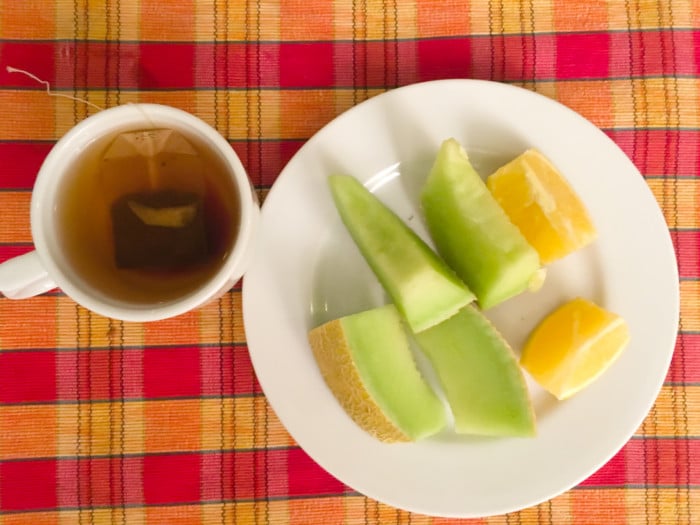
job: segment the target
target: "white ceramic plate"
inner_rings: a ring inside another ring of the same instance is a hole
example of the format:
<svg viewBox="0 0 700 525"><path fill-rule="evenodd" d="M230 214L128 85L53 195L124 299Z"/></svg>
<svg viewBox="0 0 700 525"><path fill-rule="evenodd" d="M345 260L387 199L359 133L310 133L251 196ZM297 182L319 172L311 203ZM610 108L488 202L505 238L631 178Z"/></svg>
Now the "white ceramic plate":
<svg viewBox="0 0 700 525"><path fill-rule="evenodd" d="M653 195L635 166L605 134L579 115L556 102L523 89L485 81L446 80L413 85L387 92L349 110L312 137L286 166L265 201L257 257L244 279L243 306L246 332L253 365L269 402L294 439L324 469L357 491L391 505L419 513L450 517L478 517L510 512L542 502L580 483L613 456L634 433L654 402L667 371L675 342L679 305L677 266L668 230ZM307 331L321 322L385 303L387 299L337 216L325 180L330 173L348 173L362 180L424 238L428 239L417 205L417 195L442 140L454 136L464 145L478 171L485 175L530 147L537 147L562 171L586 204L600 233L595 244L551 265L542 291L519 296L486 313L517 351L532 328L549 311L565 300L581 295L621 315L628 321L633 339L621 357L596 383L566 402L559 402L530 382L538 423L536 439L495 439L459 436L447 432L419 443L383 445L362 431L347 417L323 381L307 342Z"/></svg>

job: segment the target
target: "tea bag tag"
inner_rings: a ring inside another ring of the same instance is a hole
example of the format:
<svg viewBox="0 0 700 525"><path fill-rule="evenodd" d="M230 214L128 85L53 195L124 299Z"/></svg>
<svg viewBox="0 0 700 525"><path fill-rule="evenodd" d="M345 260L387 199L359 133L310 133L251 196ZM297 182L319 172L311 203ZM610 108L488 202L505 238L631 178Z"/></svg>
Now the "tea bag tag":
<svg viewBox="0 0 700 525"><path fill-rule="evenodd" d="M129 193L171 190L195 193L202 196L205 192L205 180L203 172L203 162L194 146L178 131L170 129L152 129L126 132L118 135L108 147L101 159L100 174L103 191L111 201Z"/></svg>

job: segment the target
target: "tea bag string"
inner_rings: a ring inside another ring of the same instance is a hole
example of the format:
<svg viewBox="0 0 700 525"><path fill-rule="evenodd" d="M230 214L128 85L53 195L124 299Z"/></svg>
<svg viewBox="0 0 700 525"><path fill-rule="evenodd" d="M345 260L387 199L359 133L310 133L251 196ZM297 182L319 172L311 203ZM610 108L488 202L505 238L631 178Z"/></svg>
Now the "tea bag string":
<svg viewBox="0 0 700 525"><path fill-rule="evenodd" d="M84 99L64 94L51 91L50 82L43 80L31 73L27 71L10 66L6 66L6 71L9 73L19 73L28 77L45 86L47 95L56 97L60 97L83 103L96 109L101 111L105 109Z"/></svg>
<svg viewBox="0 0 700 525"><path fill-rule="evenodd" d="M152 133L147 133L143 135L148 144L150 155L147 156L148 174L148 178L151 190L157 189L161 183L155 157L154 158L155 150L155 143ZM138 105L133 106L142 114L144 118L150 125L151 129L157 128L155 124L147 113Z"/></svg>

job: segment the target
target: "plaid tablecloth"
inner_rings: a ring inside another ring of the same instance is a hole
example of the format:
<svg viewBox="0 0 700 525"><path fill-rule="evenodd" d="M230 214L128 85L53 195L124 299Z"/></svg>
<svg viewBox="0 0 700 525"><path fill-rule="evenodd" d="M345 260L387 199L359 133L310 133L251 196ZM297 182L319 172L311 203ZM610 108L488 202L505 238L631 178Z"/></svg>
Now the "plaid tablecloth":
<svg viewBox="0 0 700 525"><path fill-rule="evenodd" d="M473 1L441 0L0 0L0 261L31 250L28 207L36 171L56 140L94 110L82 103L47 95L42 85L24 75L7 73L6 65L24 69L51 83L54 92L83 98L103 108L136 100L169 104L194 113L218 128L240 155L262 197L289 158L318 129L352 105L393 87L436 78L483 78L517 84L560 101L592 120L623 148L644 175L666 215L677 252L681 274L682 318L673 364L654 409L623 450L582 485L533 509L469 523L642 524L700 524L700 217L698 212L700 161L700 5L696 1L508 0ZM325 473L289 437L268 405L256 381L247 351L238 286L213 305L168 321L141 325L108 320L82 309L58 291L20 302L0 298L0 524L126 524L267 523L321 524L452 523L394 509L362 496Z"/></svg>

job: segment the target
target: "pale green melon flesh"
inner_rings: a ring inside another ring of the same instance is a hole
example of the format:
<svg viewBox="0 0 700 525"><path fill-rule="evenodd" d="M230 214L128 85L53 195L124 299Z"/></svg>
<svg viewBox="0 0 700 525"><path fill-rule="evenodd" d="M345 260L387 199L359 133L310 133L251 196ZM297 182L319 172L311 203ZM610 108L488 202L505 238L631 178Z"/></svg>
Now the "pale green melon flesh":
<svg viewBox="0 0 700 525"><path fill-rule="evenodd" d="M418 343L431 362L439 378L455 419L455 431L459 433L495 436L533 436L535 432L535 418L524 377L514 354L506 342L486 318L471 304L451 318L415 336Z"/></svg>
<svg viewBox="0 0 700 525"><path fill-rule="evenodd" d="M443 405L417 369L399 314L392 304L383 307L344 317L341 321L351 354L364 386L386 417L411 439L416 440L429 436L441 430L446 425L446 417Z"/></svg>
<svg viewBox="0 0 700 525"><path fill-rule="evenodd" d="M337 209L344 223L361 252L397 308L407 321L413 332L420 332L448 318L474 299L474 295L436 253L392 211L368 190L354 177L342 175L332 175L328 180Z"/></svg>
<svg viewBox="0 0 700 525"><path fill-rule="evenodd" d="M525 290L530 280L540 266L538 254L513 224L488 190L484 182L471 165L465 152L453 138L443 143L421 194L421 202L428 228L439 253L476 295L480 308L487 309Z"/></svg>

